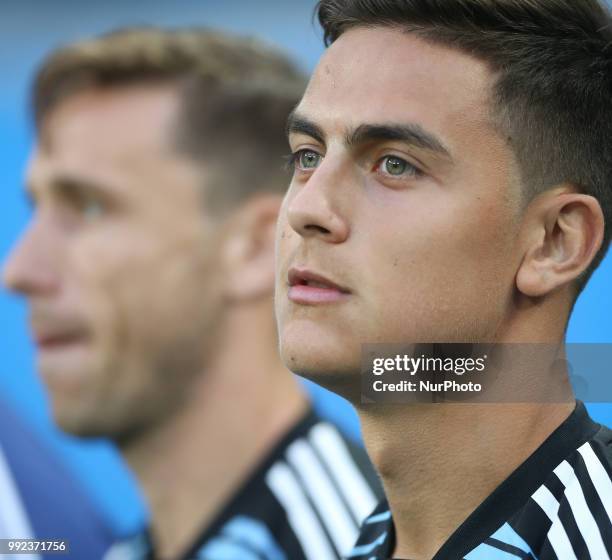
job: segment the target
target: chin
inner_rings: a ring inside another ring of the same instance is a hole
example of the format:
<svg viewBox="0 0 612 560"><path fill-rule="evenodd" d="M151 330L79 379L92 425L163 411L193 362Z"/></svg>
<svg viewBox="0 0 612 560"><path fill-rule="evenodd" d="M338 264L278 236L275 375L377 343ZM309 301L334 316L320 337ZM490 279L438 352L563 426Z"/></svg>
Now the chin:
<svg viewBox="0 0 612 560"><path fill-rule="evenodd" d="M54 403L52 408L53 418L59 429L65 433L75 437L86 439L97 439L101 438L108 439L117 443L125 438L124 432L130 431L128 425L123 425L116 415L109 409L100 410L91 408L87 409L81 408L77 406L68 407L66 403Z"/></svg>
<svg viewBox="0 0 612 560"><path fill-rule="evenodd" d="M361 389L360 358L360 351L353 353L347 352L345 347L327 343L319 345L303 343L299 344L292 344L290 340L284 339L281 343L281 356L287 368L294 373L311 381L353 402L360 402Z"/></svg>
<svg viewBox="0 0 612 560"><path fill-rule="evenodd" d="M324 372L318 371L309 371L305 373L295 372L300 376L326 389L347 400L357 407L361 402L361 375L357 372L348 372L328 371Z"/></svg>
<svg viewBox="0 0 612 560"><path fill-rule="evenodd" d="M109 435L101 426L86 415L80 413L80 411L74 407L70 409L66 403L53 403L52 408L53 419L58 428L65 433L80 438L107 438Z"/></svg>
<svg viewBox="0 0 612 560"><path fill-rule="evenodd" d="M83 384L77 389L72 385L68 391L66 386L50 385L48 389L53 420L59 429L68 434L82 438L113 438L115 434L115 425L119 421L119 417L114 411L107 398L104 403L97 394Z"/></svg>

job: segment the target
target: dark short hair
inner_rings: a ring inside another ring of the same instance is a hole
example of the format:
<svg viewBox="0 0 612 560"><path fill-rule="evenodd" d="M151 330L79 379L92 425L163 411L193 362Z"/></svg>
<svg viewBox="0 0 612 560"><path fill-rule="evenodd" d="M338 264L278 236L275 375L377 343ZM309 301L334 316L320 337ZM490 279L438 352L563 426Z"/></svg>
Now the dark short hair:
<svg viewBox="0 0 612 560"><path fill-rule="evenodd" d="M39 129L55 107L68 97L90 88L114 88L144 83L158 84L175 83L181 99L181 107L171 141L176 150L206 165L206 207L212 212L221 213L247 197L261 191L284 192L289 180L283 158L288 149L284 128L288 114L299 101L305 85L305 77L288 58L277 50L253 38L236 36L204 28L170 29L144 27L121 29L90 39L70 44L51 53L39 68L33 84L32 101L35 123Z"/></svg>
<svg viewBox="0 0 612 560"><path fill-rule="evenodd" d="M492 99L493 114L516 156L520 167L527 200L553 186L568 183L599 200L606 222L602 248L576 284L578 294L603 258L609 246L612 233L612 20L608 8L598 0L321 0L317 7L318 18L323 28L326 46L331 44L347 30L356 27L389 27L413 33L430 42L465 52L487 63L495 77Z"/></svg>

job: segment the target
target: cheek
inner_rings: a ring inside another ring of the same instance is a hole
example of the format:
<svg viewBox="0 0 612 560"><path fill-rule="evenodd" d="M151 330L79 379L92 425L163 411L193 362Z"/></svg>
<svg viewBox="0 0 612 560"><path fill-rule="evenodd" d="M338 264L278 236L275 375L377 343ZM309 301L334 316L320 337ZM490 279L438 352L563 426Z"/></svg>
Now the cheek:
<svg viewBox="0 0 612 560"><path fill-rule="evenodd" d="M275 237L275 289L276 295L286 287L286 277L288 265L288 261L299 245L300 241L300 237L289 225L285 211L282 209L277 222Z"/></svg>
<svg viewBox="0 0 612 560"><path fill-rule="evenodd" d="M141 346L137 339L142 336L143 323L149 318L146 302L148 290L155 278L144 264L142 254L131 245L117 242L109 235L103 239L92 236L83 238L73 253L72 261L75 281L79 294L79 300L92 335L92 357L95 361L99 387L108 386L126 392L130 377L122 374L134 366L134 348Z"/></svg>
<svg viewBox="0 0 612 560"><path fill-rule="evenodd" d="M287 212L289 201L289 194L288 192L283 201L283 203L280 209L277 221L275 235L275 249L277 257L277 262L282 259L286 250L287 243L292 239L293 235L297 235L294 230L290 227Z"/></svg>
<svg viewBox="0 0 612 560"><path fill-rule="evenodd" d="M114 235L107 232L103 238L91 237L83 242L74 253L74 273L82 304L92 327L103 344L118 346L123 348L171 334L181 328L187 328L194 315L203 309L212 298L220 299L209 261L193 242L168 240L163 241L151 236L132 232Z"/></svg>
<svg viewBox="0 0 612 560"><path fill-rule="evenodd" d="M279 266L286 258L287 245L292 236L287 222L284 216L280 216L276 227L275 238L275 246L276 268L278 273Z"/></svg>
<svg viewBox="0 0 612 560"><path fill-rule="evenodd" d="M366 271L373 287L366 296L366 305L371 308L368 313L383 341L393 340L394 333L404 333L414 341L426 339L432 340L439 335L454 337L458 330L472 329L474 325L494 322L503 309L511 290L513 280L512 237L507 217L502 213L489 211L475 212L446 210L438 205L436 212L426 210L404 214L402 220L387 221L378 228L377 234L368 238L371 249Z"/></svg>

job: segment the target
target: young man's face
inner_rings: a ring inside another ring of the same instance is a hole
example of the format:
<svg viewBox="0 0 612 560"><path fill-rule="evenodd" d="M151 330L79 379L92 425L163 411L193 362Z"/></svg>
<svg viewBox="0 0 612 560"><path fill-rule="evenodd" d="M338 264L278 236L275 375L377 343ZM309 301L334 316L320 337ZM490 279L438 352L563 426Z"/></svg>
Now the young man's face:
<svg viewBox="0 0 612 560"><path fill-rule="evenodd" d="M290 123L290 145L296 155L296 169L282 209L277 236L277 285L276 304L282 355L289 369L331 385L358 372L362 342L415 342L492 340L508 316L514 285L514 276L522 258L514 246L521 219L520 185L513 155L494 125L490 112L491 74L484 64L459 52L428 44L412 35L385 28L355 29L346 32L325 52Z"/></svg>
<svg viewBox="0 0 612 560"><path fill-rule="evenodd" d="M5 265L5 283L28 298L33 336L36 340L38 368L50 391L55 418L63 429L81 435L107 435L121 439L148 426L176 408L201 370L209 341L220 313L213 225L202 210L202 173L197 165L176 155L170 146L179 97L170 87L135 87L78 93L64 101L48 116L28 169L26 183L37 207L31 223Z"/></svg>

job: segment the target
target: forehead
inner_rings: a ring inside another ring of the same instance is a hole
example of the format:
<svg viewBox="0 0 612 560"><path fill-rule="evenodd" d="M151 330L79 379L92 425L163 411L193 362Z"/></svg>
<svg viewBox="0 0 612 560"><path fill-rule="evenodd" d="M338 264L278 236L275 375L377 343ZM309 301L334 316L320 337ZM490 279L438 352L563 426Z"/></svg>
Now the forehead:
<svg viewBox="0 0 612 560"><path fill-rule="evenodd" d="M31 162L28 173L31 180L42 179L55 174L85 176L99 183L110 184L120 182L130 175L143 174L143 179L158 172L159 164L173 155L170 148L171 136L179 102L178 95L171 86L151 85L87 90L73 95L62 101L49 114L42 125L37 150Z"/></svg>
<svg viewBox="0 0 612 560"><path fill-rule="evenodd" d="M315 119L328 128L354 126L366 122L414 122L437 133L450 132L449 128L460 126L476 129L490 126L489 111L489 98L492 76L485 63L458 51L426 42L414 35L390 28L354 28L344 33L325 53L317 67L298 109L299 113Z"/></svg>
<svg viewBox="0 0 612 560"><path fill-rule="evenodd" d="M126 153L125 147L134 156L136 152L147 153L162 149L166 143L179 106L179 95L173 85L155 84L141 84L139 85L91 89L72 95L58 105L50 114L43 128L43 137L47 147L60 149L64 141L85 140L95 148L103 149L105 153ZM112 143L106 142L110 138L114 138Z"/></svg>

